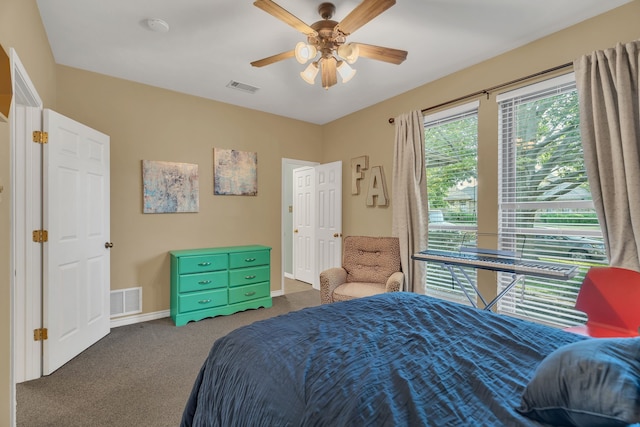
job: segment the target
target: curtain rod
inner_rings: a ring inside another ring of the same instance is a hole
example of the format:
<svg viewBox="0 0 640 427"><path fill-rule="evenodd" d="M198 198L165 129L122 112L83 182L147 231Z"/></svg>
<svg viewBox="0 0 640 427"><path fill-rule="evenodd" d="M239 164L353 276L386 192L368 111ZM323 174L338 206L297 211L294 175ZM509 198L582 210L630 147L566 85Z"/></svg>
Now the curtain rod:
<svg viewBox="0 0 640 427"><path fill-rule="evenodd" d="M570 62L557 66L523 77L498 85L453 99L421 110L423 114L428 111L474 97L485 94L488 96L492 92L499 89L537 77L557 71L573 66L573 62ZM388 121L391 125L395 122L395 118L389 118Z"/></svg>

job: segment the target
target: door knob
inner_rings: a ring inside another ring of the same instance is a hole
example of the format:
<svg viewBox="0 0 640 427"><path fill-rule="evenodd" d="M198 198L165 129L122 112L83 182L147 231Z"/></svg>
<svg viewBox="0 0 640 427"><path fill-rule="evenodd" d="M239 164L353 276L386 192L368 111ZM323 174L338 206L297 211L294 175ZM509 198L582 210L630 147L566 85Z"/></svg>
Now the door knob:
<svg viewBox="0 0 640 427"><path fill-rule="evenodd" d="M298 233L298 229L294 229L294 233Z"/></svg>
<svg viewBox="0 0 640 427"><path fill-rule="evenodd" d="M340 233L334 233L333 237L335 238L342 237L342 234Z"/></svg>
<svg viewBox="0 0 640 427"><path fill-rule="evenodd" d="M113 243L111 242L106 242L105 244L105 248L108 249L109 249L113 247Z"/></svg>

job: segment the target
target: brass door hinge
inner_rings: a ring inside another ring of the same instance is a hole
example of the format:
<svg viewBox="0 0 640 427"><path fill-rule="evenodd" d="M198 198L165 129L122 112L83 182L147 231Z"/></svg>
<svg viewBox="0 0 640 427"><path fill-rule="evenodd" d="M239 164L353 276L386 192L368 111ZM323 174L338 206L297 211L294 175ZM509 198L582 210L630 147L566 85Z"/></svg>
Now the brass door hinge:
<svg viewBox="0 0 640 427"><path fill-rule="evenodd" d="M34 230L32 234L33 234L33 241L37 243L43 243L48 241L48 231L46 230Z"/></svg>
<svg viewBox="0 0 640 427"><path fill-rule="evenodd" d="M46 328L40 328L38 329L34 329L34 341L43 341L48 339L48 329Z"/></svg>
<svg viewBox="0 0 640 427"><path fill-rule="evenodd" d="M43 131L34 131L33 134L33 142L42 144L46 144L48 141L48 133Z"/></svg>

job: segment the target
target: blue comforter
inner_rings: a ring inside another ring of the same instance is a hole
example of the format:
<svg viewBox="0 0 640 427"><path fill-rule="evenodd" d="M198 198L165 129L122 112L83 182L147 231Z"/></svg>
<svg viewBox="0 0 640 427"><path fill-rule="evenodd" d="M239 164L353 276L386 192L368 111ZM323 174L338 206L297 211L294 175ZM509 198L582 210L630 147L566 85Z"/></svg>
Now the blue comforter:
<svg viewBox="0 0 640 427"><path fill-rule="evenodd" d="M197 378L183 415L182 426L481 426L541 425L515 412L522 392L537 365L545 356L558 347L584 338L560 330L416 294L400 292L387 294L304 309L242 327L215 342Z"/></svg>

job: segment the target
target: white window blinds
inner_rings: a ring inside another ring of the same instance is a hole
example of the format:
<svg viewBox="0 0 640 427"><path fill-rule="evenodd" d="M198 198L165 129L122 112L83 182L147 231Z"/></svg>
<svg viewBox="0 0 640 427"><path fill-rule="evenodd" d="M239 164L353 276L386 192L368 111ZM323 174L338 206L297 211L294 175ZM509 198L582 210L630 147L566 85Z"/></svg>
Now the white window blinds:
<svg viewBox="0 0 640 427"><path fill-rule="evenodd" d="M428 249L451 250L458 251L461 245L476 246L477 214L477 153L478 101L442 111L425 117L425 146L427 189L429 204ZM432 296L456 301L468 304L468 301L459 287L453 283L451 276L441 264L428 262L425 293ZM467 269L467 273L475 282L475 269Z"/></svg>
<svg viewBox="0 0 640 427"><path fill-rule="evenodd" d="M580 267L579 273L572 280L560 281L543 278L527 277L498 303L498 312L515 314L560 326L568 326L584 321L584 316L573 308L584 275L590 266L606 264L607 260L585 170L579 127L580 122L577 92L573 73L497 96L499 108L499 249L515 252L517 256L526 259L572 264ZM498 292L511 281L511 276L501 272L498 276Z"/></svg>

